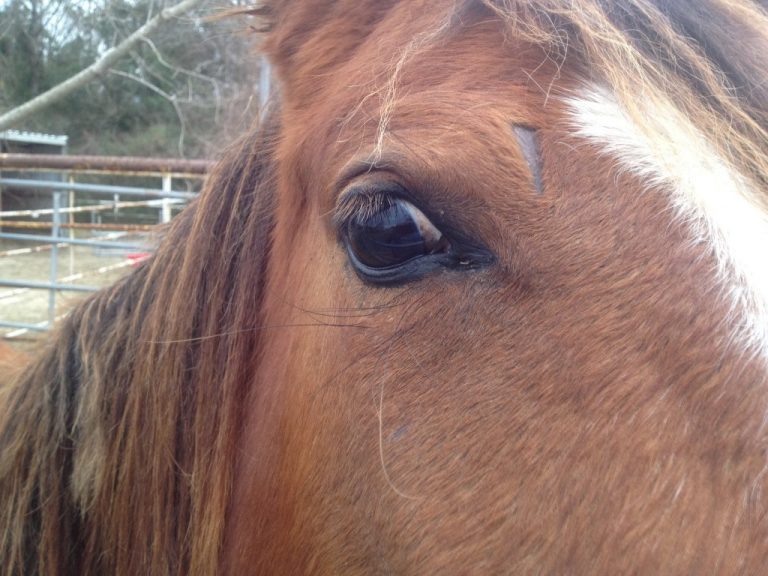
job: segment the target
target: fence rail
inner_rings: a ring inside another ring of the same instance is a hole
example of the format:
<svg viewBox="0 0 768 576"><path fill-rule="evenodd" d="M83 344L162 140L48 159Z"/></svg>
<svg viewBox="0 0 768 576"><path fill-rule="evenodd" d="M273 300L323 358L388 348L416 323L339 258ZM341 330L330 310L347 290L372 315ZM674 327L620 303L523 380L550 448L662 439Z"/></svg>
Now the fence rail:
<svg viewBox="0 0 768 576"><path fill-rule="evenodd" d="M118 174L126 174L131 176L164 174L169 173L178 178L185 177L191 178L204 176L212 168L213 162L206 160L165 159L141 157L88 156L0 153L0 171L7 170L42 171L66 171L81 174L99 173Z"/></svg>
<svg viewBox="0 0 768 576"><path fill-rule="evenodd" d="M69 191L92 194L131 196L158 198L193 199L195 194L187 192L177 192L170 190L96 184L80 184L72 182L61 182L41 180L28 180L22 179L0 178L0 186L18 189L31 189L41 191L45 190L53 192L60 191Z"/></svg>
<svg viewBox="0 0 768 576"><path fill-rule="evenodd" d="M210 161L172 159L0 154L0 242L9 241L33 244L30 248L14 246L10 249L0 250L0 287L9 288L0 292L0 337L11 338L31 332L47 331L57 319L56 298L59 292L91 292L98 289L96 285L78 284L85 276L102 275L131 265L153 251L154 247L146 238L125 242L126 234L153 231L157 225L170 221L173 209L179 209L196 196L195 192L174 189L173 182L182 179L200 182L213 165ZM50 254L48 280L17 278L9 278L3 272L3 258L29 257L42 251ZM75 247L130 253L117 263L74 274L73 251ZM20 299L29 298L37 291L48 291L46 320L31 322L6 317L11 304L16 306ZM103 223L100 216L111 211L117 216L124 209L143 208L157 210L157 224L135 223ZM85 183L75 181L87 174L105 177L122 176L159 178L159 187L129 186L101 183ZM17 200L31 194L51 194L50 207L26 208L2 211L2 197L10 190ZM66 249L70 257L70 275L59 277L61 251ZM75 230L112 231L92 238L75 237ZM39 176L24 178L23 173L42 173L58 175L58 180L45 180ZM11 229L44 229L44 234L26 234L5 231ZM75 214L90 213L91 223L74 221ZM110 198L96 203L99 196ZM129 197L130 201L120 201L121 197Z"/></svg>

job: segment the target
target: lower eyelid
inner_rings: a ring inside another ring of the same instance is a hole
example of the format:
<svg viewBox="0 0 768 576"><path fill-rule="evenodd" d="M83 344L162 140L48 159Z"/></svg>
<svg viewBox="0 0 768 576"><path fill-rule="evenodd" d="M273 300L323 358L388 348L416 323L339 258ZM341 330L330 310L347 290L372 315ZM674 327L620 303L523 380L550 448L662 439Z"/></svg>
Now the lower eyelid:
<svg viewBox="0 0 768 576"><path fill-rule="evenodd" d="M427 256L410 260L400 266L383 269L370 268L359 262L354 255L348 250L354 271L366 283L382 286L391 286L416 281L433 271L443 266L440 255Z"/></svg>

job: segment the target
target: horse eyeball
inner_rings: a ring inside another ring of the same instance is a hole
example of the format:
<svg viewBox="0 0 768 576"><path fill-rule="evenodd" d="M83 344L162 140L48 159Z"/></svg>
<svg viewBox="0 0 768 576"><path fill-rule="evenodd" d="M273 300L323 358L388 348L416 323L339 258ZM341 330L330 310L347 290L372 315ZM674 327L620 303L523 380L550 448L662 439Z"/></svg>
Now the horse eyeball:
<svg viewBox="0 0 768 576"><path fill-rule="evenodd" d="M393 268L420 257L447 251L448 243L444 236L420 210L407 201L400 199L393 199L385 203L375 212L357 216L350 221L347 232L349 250L356 260L363 265L373 269Z"/></svg>

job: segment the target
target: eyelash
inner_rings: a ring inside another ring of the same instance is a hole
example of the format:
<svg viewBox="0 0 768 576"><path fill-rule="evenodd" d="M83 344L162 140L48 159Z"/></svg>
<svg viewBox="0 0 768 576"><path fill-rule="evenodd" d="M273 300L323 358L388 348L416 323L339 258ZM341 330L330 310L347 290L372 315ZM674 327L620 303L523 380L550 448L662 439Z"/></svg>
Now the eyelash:
<svg viewBox="0 0 768 576"><path fill-rule="evenodd" d="M388 182L382 186L376 187L369 185L350 188L343 193L335 209L334 222L335 227L340 231L355 218L363 218L371 214L399 199L409 200L405 194L405 189L393 182Z"/></svg>

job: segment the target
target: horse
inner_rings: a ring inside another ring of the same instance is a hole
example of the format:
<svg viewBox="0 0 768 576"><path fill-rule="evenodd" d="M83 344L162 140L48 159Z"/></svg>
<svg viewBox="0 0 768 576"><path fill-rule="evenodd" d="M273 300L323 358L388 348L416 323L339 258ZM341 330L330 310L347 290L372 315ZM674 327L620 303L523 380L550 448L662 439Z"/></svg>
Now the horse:
<svg viewBox="0 0 768 576"><path fill-rule="evenodd" d="M768 574L768 275L765 252L768 243L768 14L764 1L729 0L286 0L240 10L265 35L261 47L273 65L278 88L262 121L225 151L198 198L168 226L155 254L117 283L80 303L8 393L0 428L0 562L3 574Z"/></svg>

